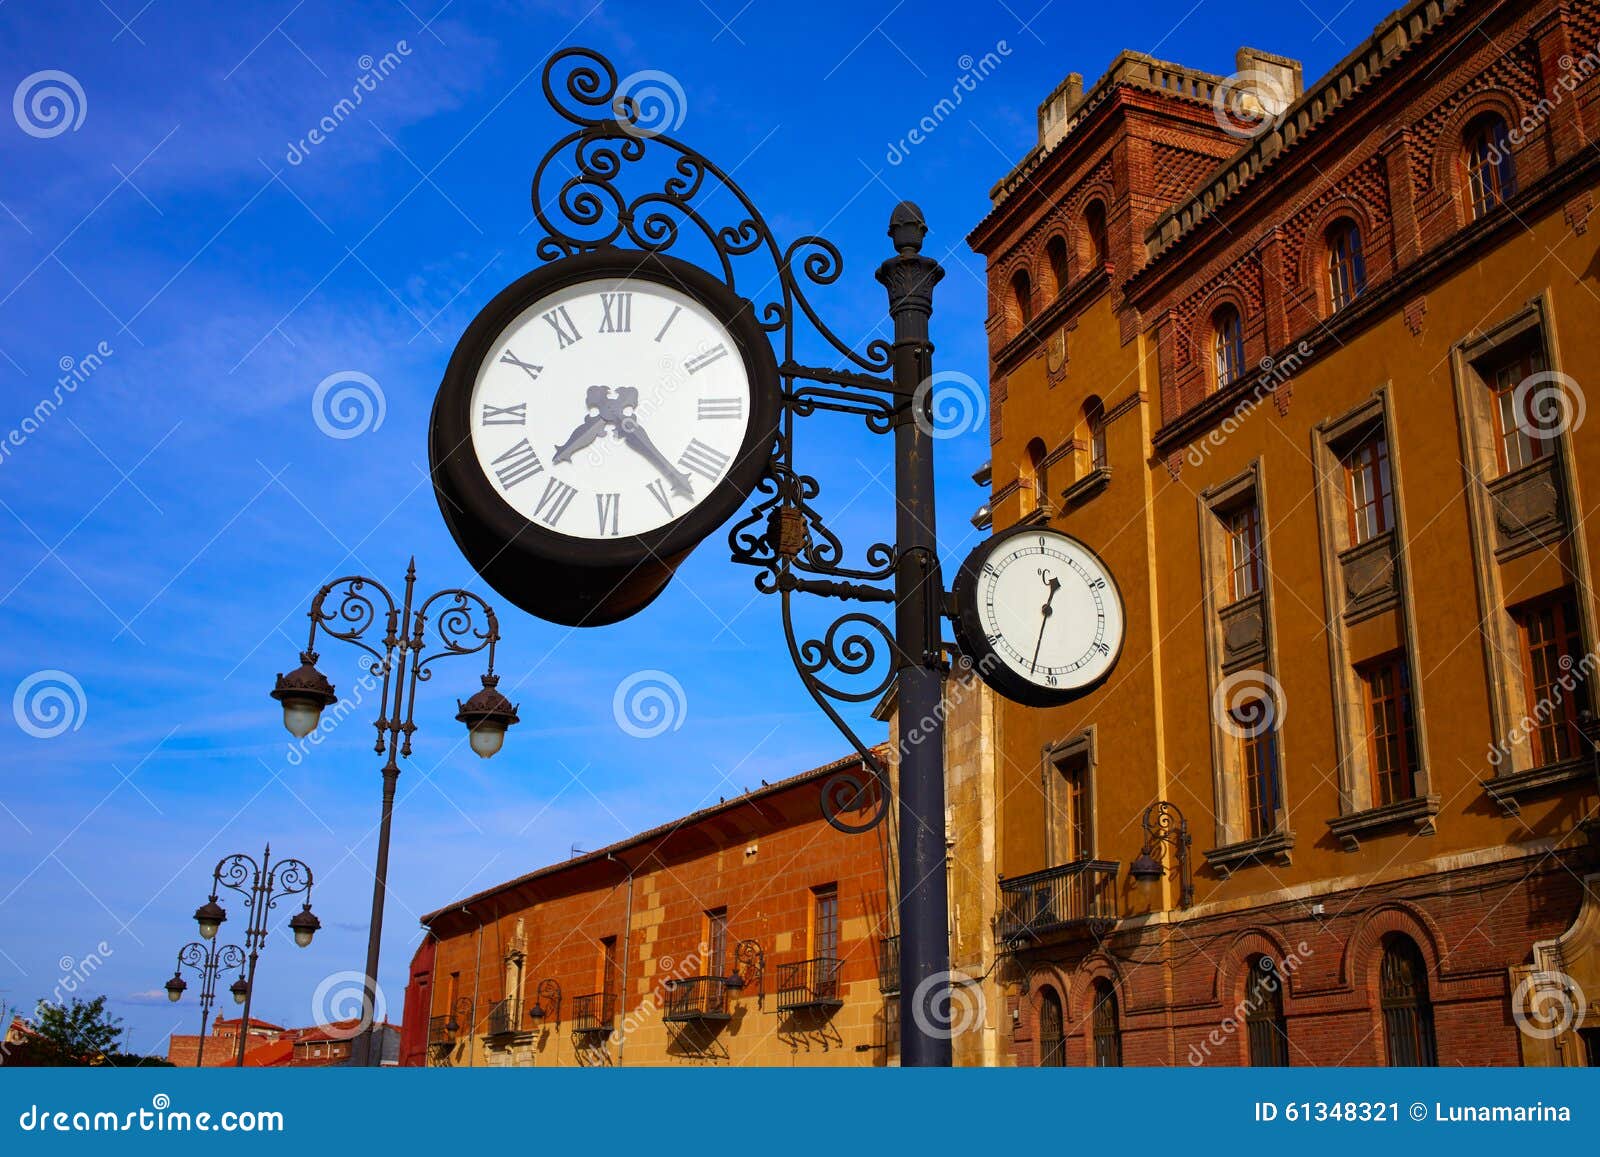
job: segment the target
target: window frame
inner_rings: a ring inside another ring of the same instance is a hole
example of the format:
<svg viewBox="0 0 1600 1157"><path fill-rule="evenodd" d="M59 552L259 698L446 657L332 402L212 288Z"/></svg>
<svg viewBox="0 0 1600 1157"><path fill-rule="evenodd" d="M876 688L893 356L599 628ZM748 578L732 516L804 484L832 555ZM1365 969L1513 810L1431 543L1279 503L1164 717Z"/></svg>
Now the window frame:
<svg viewBox="0 0 1600 1157"><path fill-rule="evenodd" d="M1222 390L1244 378L1246 359L1242 312L1229 302L1221 306L1211 314L1211 333L1212 371L1216 390Z"/></svg>
<svg viewBox="0 0 1600 1157"><path fill-rule="evenodd" d="M1040 989L1039 1048L1036 1067L1066 1067L1066 1043L1064 1006L1060 996L1052 986L1046 985Z"/></svg>
<svg viewBox="0 0 1600 1157"><path fill-rule="evenodd" d="M1350 217L1341 217L1329 226L1324 235L1327 258L1327 283L1330 312L1337 312L1354 303L1366 290L1366 275L1362 232L1358 223Z"/></svg>
<svg viewBox="0 0 1600 1157"><path fill-rule="evenodd" d="M1283 970L1271 956L1259 953L1248 961L1249 975L1245 997L1245 1015L1248 1063L1252 1067L1290 1067L1287 1021L1283 1003L1283 990L1286 980ZM1267 987L1265 981L1269 976L1276 982ZM1257 1000L1257 995L1267 993L1267 1000Z"/></svg>
<svg viewBox="0 0 1600 1157"><path fill-rule="evenodd" d="M1362 688L1365 729L1372 807L1383 807L1418 799L1416 780L1421 761L1416 736L1415 715L1409 658L1404 650L1399 649L1357 665L1357 677ZM1393 735L1387 728L1380 734L1380 711L1389 709L1392 703ZM1379 753L1385 750L1392 750L1398 753L1398 765L1385 769ZM1389 687L1380 694L1377 681L1385 677L1391 680Z"/></svg>
<svg viewBox="0 0 1600 1157"><path fill-rule="evenodd" d="M1120 1012L1115 985L1103 978L1094 980L1092 987L1094 998L1091 1014L1091 1025L1092 1051L1095 1067L1123 1067Z"/></svg>
<svg viewBox="0 0 1600 1157"><path fill-rule="evenodd" d="M1468 217L1472 221L1481 220L1508 202L1517 193L1517 180L1506 118L1497 111L1486 111L1473 118L1464 128L1461 137L1461 150Z"/></svg>
<svg viewBox="0 0 1600 1157"><path fill-rule="evenodd" d="M1230 600L1226 605L1231 605L1261 593L1265 583L1260 506L1252 493L1248 500L1219 513L1224 517L1229 556ZM1242 537L1247 538L1246 557L1240 558ZM1241 528L1241 518L1246 525Z"/></svg>
<svg viewBox="0 0 1600 1157"><path fill-rule="evenodd" d="M1387 1066L1392 1067L1438 1067L1437 1041L1426 958L1413 938L1403 933L1391 932L1384 936L1380 945L1379 974L1379 1007L1383 1025Z"/></svg>
<svg viewBox="0 0 1600 1157"><path fill-rule="evenodd" d="M1380 424L1361 434L1338 457L1345 474L1345 491L1347 511L1347 528L1351 547L1373 541L1393 531L1395 524L1394 493L1391 457L1386 429Z"/></svg>
<svg viewBox="0 0 1600 1157"><path fill-rule="evenodd" d="M1261 840L1278 833L1284 798L1276 719L1278 707L1265 697L1254 697L1233 708L1233 723L1239 730L1239 767L1245 835L1246 840ZM1242 721L1249 718L1249 704L1261 704L1263 722L1254 726Z"/></svg>
<svg viewBox="0 0 1600 1157"><path fill-rule="evenodd" d="M1572 690L1552 695L1561 677L1578 668L1585 652L1581 617L1574 592L1570 586L1512 608L1523 675L1523 704L1527 719L1534 722L1527 732L1532 769L1557 765L1577 757L1583 750L1583 740L1576 724L1584 693L1582 679ZM1550 654L1544 668L1558 672L1547 681L1539 682L1534 642L1530 635L1530 619L1548 613L1551 617L1549 637L1540 640L1537 646ZM1540 704L1553 698L1556 710L1544 719Z"/></svg>
<svg viewBox="0 0 1600 1157"><path fill-rule="evenodd" d="M1559 430L1552 430L1548 435L1537 435L1529 431L1542 427L1530 405L1536 391L1528 391L1521 400L1526 426L1513 422L1509 430L1506 425L1517 402L1517 392L1523 383L1543 371L1543 354L1536 344L1527 343L1507 350L1479 370L1488 391L1496 460L1502 477L1556 455L1559 442Z"/></svg>

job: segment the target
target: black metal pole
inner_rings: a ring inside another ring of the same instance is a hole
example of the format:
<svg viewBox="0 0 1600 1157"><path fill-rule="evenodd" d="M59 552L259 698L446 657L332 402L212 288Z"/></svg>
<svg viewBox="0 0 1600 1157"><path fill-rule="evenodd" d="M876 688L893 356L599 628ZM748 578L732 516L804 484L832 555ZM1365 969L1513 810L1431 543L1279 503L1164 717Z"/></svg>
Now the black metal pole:
<svg viewBox="0 0 1600 1157"><path fill-rule="evenodd" d="M265 939L265 923L271 903L270 844L265 847L263 859L252 880L246 943L249 949L246 998L243 1006L235 1062L236 1067L244 1067L250 1021L253 992L259 948Z"/></svg>
<svg viewBox="0 0 1600 1157"><path fill-rule="evenodd" d="M944 591L936 554L931 389L922 388L932 374L932 346L929 336L933 289L944 273L937 261L920 253L927 228L920 208L902 201L891 214L889 233L898 254L881 265L876 277L886 287L894 328L893 371L901 409L895 433L898 562L896 572L896 640L898 648L899 815L901 1063L906 1066L950 1066L953 1053L948 1026L931 1018L948 1016L949 958L940 618Z"/></svg>

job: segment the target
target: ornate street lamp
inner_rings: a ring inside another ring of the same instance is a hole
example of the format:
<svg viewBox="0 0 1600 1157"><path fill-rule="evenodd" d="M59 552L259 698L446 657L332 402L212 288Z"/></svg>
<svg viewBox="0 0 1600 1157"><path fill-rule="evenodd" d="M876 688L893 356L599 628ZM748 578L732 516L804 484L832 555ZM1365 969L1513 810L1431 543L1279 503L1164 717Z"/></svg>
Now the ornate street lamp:
<svg viewBox="0 0 1600 1157"><path fill-rule="evenodd" d="M1153 894L1158 884L1167 877L1167 870L1159 853L1161 844L1171 845L1180 876L1180 907L1187 908L1193 905L1194 891L1190 862L1191 839L1186 819L1174 804L1157 800L1146 809L1142 821L1145 839L1139 854L1130 866L1130 876L1148 896Z"/></svg>
<svg viewBox="0 0 1600 1157"><path fill-rule="evenodd" d="M245 942L248 953L248 969L230 989L236 1003L243 1007L235 1064L243 1067L250 1022L250 1006L259 951L267 941L269 915L280 899L303 893L306 897L301 911L288 922L297 946L308 947L321 923L311 911L310 897L313 880L311 869L301 860L289 859L273 862L268 844L259 863L248 855L237 852L221 859L214 870L212 891L207 901L194 914L202 939L212 941L228 915L218 901L219 889L225 886L241 895L248 915Z"/></svg>
<svg viewBox="0 0 1600 1157"><path fill-rule="evenodd" d="M535 994L535 1001L527 1010L527 1017L537 1025L552 1016L558 1026L560 1022L560 1006L563 993L558 982L552 978L547 978L538 984Z"/></svg>
<svg viewBox="0 0 1600 1157"><path fill-rule="evenodd" d="M215 994L216 981L221 973L243 968L246 959L244 951L236 945L218 945L208 937L206 941L191 942L179 950L173 976L166 981L164 986L169 1000L177 1004L188 987L181 974L183 968L188 967L197 973L201 981L200 1003L202 1013L196 1067L202 1066L209 1017ZM249 988L242 972L230 990L238 1003L242 1001Z"/></svg>
<svg viewBox="0 0 1600 1157"><path fill-rule="evenodd" d="M382 1050L373 1050L372 1036L393 808L400 758L410 756L416 686L432 678L431 664L446 656L487 652L482 688L458 706L457 720L467 725L469 745L483 759L500 751L507 728L519 721L516 708L498 691L493 659L500 636L495 611L477 594L458 588L443 589L416 603L414 558L409 562L399 603L382 583L364 576L345 576L321 586L311 603L309 638L298 669L278 676L271 696L282 704L285 727L299 739L316 729L323 709L338 700L333 685L317 668L317 633L356 646L369 655L368 671L381 680L374 752L388 755L382 768L383 792L364 987L361 1033L355 1051L356 1065L379 1064ZM308 939L318 926L308 910L290 922L298 940L303 931ZM383 635L368 642L369 630L375 637L381 617ZM428 630L431 613L436 613L431 639ZM382 599L375 604L369 588Z"/></svg>

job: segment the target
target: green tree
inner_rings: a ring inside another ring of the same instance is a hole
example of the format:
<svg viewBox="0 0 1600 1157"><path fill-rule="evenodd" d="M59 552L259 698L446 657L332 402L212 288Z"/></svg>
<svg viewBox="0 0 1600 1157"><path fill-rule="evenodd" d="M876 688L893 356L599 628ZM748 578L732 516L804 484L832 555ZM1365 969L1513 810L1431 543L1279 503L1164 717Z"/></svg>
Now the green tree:
<svg viewBox="0 0 1600 1157"><path fill-rule="evenodd" d="M107 1055L114 1054L124 1031L121 1020L105 1012L106 997L102 995L91 1000L73 998L70 1003L58 1004L40 999L31 1028L37 1035L42 1058L48 1064L62 1066L86 1066L100 1063Z"/></svg>

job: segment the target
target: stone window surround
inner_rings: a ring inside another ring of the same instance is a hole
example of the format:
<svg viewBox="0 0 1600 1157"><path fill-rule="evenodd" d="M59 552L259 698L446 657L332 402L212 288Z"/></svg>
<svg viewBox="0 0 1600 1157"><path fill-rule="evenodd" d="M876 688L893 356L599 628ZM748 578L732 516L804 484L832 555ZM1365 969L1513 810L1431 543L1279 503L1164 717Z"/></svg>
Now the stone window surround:
<svg viewBox="0 0 1600 1157"><path fill-rule="evenodd" d="M1525 712L1521 641L1509 608L1543 592L1519 590L1508 597L1501 577L1491 486L1500 473L1494 443L1489 384L1479 368L1523 342L1536 341L1548 373L1561 374L1562 366L1549 291L1543 290L1502 321L1457 342L1451 350L1451 364L1469 514L1473 567L1490 704L1491 744L1510 736ZM1485 768L1480 780L1485 792L1509 815L1517 815L1522 796L1593 774L1587 758L1549 767L1533 767L1530 746L1525 736L1510 744L1509 759ZM1572 557L1573 584L1585 649L1593 648L1597 633L1592 574L1585 536L1569 535L1563 540ZM1572 473L1564 464L1574 461L1571 430L1561 429L1556 446L1560 495L1568 511L1582 509ZM1534 549L1552 549L1540 543Z"/></svg>
<svg viewBox="0 0 1600 1157"><path fill-rule="evenodd" d="M1197 498L1202 566L1202 609L1208 679L1207 711L1211 711L1224 676L1223 604L1218 595L1229 576L1226 527L1221 514L1249 498L1259 507L1263 588L1253 597L1260 599L1262 627L1265 638L1262 668L1269 673L1277 669L1276 632L1273 628L1270 529L1262 462L1257 458L1241 473L1202 492ZM1225 876L1246 863L1270 858L1287 865L1295 837L1286 824L1290 809L1286 736L1281 728L1276 732L1280 803L1277 831L1258 839L1243 839L1245 802L1238 743L1212 719L1210 728L1215 818L1215 847L1205 853L1207 864Z"/></svg>
<svg viewBox="0 0 1600 1157"><path fill-rule="evenodd" d="M1344 414L1318 424L1311 433L1322 570L1340 802L1340 814L1326 822L1347 851L1357 851L1362 833L1409 823L1423 834L1432 834L1440 802L1429 768L1423 680L1417 676L1418 634L1409 580L1402 455L1395 436L1392 383L1384 382L1367 399ZM1406 661L1410 669L1412 717L1417 760L1413 798L1385 806L1373 806L1365 689L1357 665L1380 656L1350 654L1347 625L1389 610L1398 615ZM1347 512L1349 498L1344 453L1352 443L1373 431L1381 431L1387 442L1394 525L1387 535L1353 546ZM1371 604L1347 605L1344 572L1347 556L1363 551L1386 536L1393 543L1393 597Z"/></svg>
<svg viewBox="0 0 1600 1157"><path fill-rule="evenodd" d="M1055 773L1058 766L1073 759L1082 758L1084 770L1084 789L1087 794L1088 842L1092 855L1098 856L1100 852L1097 812L1096 772L1098 763L1096 727L1091 724L1080 732L1046 746L1042 751L1040 765L1045 807L1045 843L1047 864L1053 868L1067 863L1063 849L1059 848L1055 820L1063 805L1059 792L1059 777Z"/></svg>

